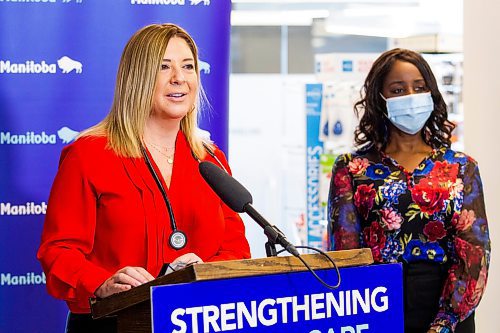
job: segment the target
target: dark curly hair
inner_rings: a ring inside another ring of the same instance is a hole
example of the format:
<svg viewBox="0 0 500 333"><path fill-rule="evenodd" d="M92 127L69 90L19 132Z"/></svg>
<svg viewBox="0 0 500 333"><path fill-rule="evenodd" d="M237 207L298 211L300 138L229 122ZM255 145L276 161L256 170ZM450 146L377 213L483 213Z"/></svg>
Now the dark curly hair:
<svg viewBox="0 0 500 333"><path fill-rule="evenodd" d="M438 89L436 80L428 64L420 54L410 50L396 48L385 52L374 62L372 67L368 74L361 91L361 100L355 103L354 110L358 118L362 115L358 126L355 131L355 143L358 147L363 146L363 147L375 145L378 149L384 149L388 142L389 136L390 122L387 116L386 103L381 94L384 82L394 63L399 60L410 63L417 67L424 79L427 87L431 93L434 104L434 110L425 124L421 134L424 142L433 148L437 148L443 146L450 147L451 143L451 133L456 126L447 119L447 108L442 96Z"/></svg>

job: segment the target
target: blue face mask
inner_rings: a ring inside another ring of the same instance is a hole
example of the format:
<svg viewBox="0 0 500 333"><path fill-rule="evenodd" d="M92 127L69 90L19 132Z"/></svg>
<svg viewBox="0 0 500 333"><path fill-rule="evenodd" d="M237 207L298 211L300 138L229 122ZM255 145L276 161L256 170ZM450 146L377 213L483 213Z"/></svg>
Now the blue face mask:
<svg viewBox="0 0 500 333"><path fill-rule="evenodd" d="M427 93L411 94L386 99L382 94L382 98L386 101L387 112L387 116L393 125L405 133L413 135L419 132L424 126L434 109L434 105L431 94L432 93L428 92Z"/></svg>

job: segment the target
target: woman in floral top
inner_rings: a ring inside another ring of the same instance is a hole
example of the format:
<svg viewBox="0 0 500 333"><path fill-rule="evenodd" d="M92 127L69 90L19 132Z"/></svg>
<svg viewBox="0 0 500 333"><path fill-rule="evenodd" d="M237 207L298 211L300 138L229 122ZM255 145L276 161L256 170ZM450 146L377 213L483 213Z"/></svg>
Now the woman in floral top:
<svg viewBox="0 0 500 333"><path fill-rule="evenodd" d="M450 149L450 139L454 125L447 120L446 107L428 63L417 53L408 50L394 49L383 54L375 61L363 87L364 96L355 106L356 113L363 114L355 134L358 152L339 156L333 168L329 197L329 243L334 250L370 247L376 263L403 263L405 300L405 333L474 333L474 311L480 301L486 284L490 252L490 244L481 181L476 161L464 154Z"/></svg>

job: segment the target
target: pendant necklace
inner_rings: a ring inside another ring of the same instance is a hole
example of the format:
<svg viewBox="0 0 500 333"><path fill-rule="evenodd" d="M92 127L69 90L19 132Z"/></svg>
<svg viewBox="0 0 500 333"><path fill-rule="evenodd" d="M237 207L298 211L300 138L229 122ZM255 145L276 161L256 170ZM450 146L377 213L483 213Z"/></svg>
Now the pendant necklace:
<svg viewBox="0 0 500 333"><path fill-rule="evenodd" d="M158 145L148 142L147 143L148 145L167 158L167 163L169 164L173 164L174 160L174 152L175 146L173 147L162 147ZM166 152L170 151L168 150L172 150L172 154L167 154Z"/></svg>

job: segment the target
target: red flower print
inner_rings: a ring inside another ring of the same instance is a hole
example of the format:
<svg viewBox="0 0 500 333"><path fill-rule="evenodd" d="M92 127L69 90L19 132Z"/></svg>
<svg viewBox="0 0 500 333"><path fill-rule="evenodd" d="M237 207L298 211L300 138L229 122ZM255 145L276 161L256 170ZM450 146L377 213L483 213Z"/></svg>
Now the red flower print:
<svg viewBox="0 0 500 333"><path fill-rule="evenodd" d="M384 231L381 227L377 221L372 222L370 227L364 228L363 233L363 238L366 245L371 248L373 257L375 262L382 262L381 249L383 249L385 245L386 239L386 235L385 237Z"/></svg>
<svg viewBox="0 0 500 333"><path fill-rule="evenodd" d="M457 177L458 173L458 169L459 165L456 163L450 164L446 161L440 162L442 161L436 161L433 168L430 173L429 177L434 180L440 183L444 183L450 181L454 183Z"/></svg>
<svg viewBox="0 0 500 333"><path fill-rule="evenodd" d="M433 183L421 180L419 184L415 185L415 187L411 188L412 199L413 199L423 213L433 214L442 210L444 205L444 201L449 197L449 193L447 189L440 187Z"/></svg>
<svg viewBox="0 0 500 333"><path fill-rule="evenodd" d="M471 279L468 283L464 293L462 297L462 300L459 305L458 310L459 315L462 316L466 315L471 309L477 305L480 299L482 293L477 291L476 284L476 280Z"/></svg>
<svg viewBox="0 0 500 333"><path fill-rule="evenodd" d="M483 294L484 290L486 286L487 276L487 269L484 265L480 272L477 280L472 280L469 284L466 289L463 297L463 301L459 307L459 313L462 318L470 312L470 310L477 306Z"/></svg>
<svg viewBox="0 0 500 333"><path fill-rule="evenodd" d="M459 217L455 219L455 215L454 214L454 219L451 220L453 224L457 230L458 231L463 231L469 229L472 225L476 219L474 211L472 210L463 209Z"/></svg>
<svg viewBox="0 0 500 333"><path fill-rule="evenodd" d="M461 214L460 214L456 212L454 212L452 218L451 217L451 222L452 226L456 227L457 225Z"/></svg>
<svg viewBox="0 0 500 333"><path fill-rule="evenodd" d="M465 289L462 299L462 301L458 307L458 313L462 319L474 308L478 305L482 295L486 286L486 280L488 276L488 271L485 265L479 273L477 280L471 279Z"/></svg>
<svg viewBox="0 0 500 333"><path fill-rule="evenodd" d="M456 275L455 270L451 269L450 272L443 288L443 294L446 295L450 295L453 293L458 280L457 276Z"/></svg>
<svg viewBox="0 0 500 333"><path fill-rule="evenodd" d="M399 214L394 210L390 208L385 208L381 210L381 221L382 227L386 230L396 230L400 228L401 227L402 219L401 215Z"/></svg>
<svg viewBox="0 0 500 333"><path fill-rule="evenodd" d="M352 190L348 169L346 168L340 168L336 173L334 179L334 184L336 188L336 193L339 195L343 195Z"/></svg>
<svg viewBox="0 0 500 333"><path fill-rule="evenodd" d="M451 184L449 191L450 193L450 199L453 199L459 196L459 194L463 192L464 188L464 185L462 179L458 178L457 178L455 182L456 183Z"/></svg>
<svg viewBox="0 0 500 333"><path fill-rule="evenodd" d="M463 260L469 268L475 266L479 265L481 261L483 256L483 252L481 248L470 243L456 236L455 241L455 247L457 254L459 258L463 258Z"/></svg>
<svg viewBox="0 0 500 333"><path fill-rule="evenodd" d="M357 187L356 193L354 195L354 204L357 208L362 217L367 218L370 211L373 206L374 200L377 192L373 188L373 184L368 185L362 184Z"/></svg>
<svg viewBox="0 0 500 333"><path fill-rule="evenodd" d="M356 233L347 231L345 228L341 227L335 232L334 237L335 246L335 250L343 250L350 249L359 248L359 235Z"/></svg>
<svg viewBox="0 0 500 333"><path fill-rule="evenodd" d="M446 235L446 231L442 222L438 221L429 221L425 226L423 230L425 236L427 236L428 240L432 242L442 238Z"/></svg>
<svg viewBox="0 0 500 333"><path fill-rule="evenodd" d="M349 162L348 166L351 173L354 174L358 175L363 173L369 165L369 163L368 159L364 158L354 158L353 161Z"/></svg>

